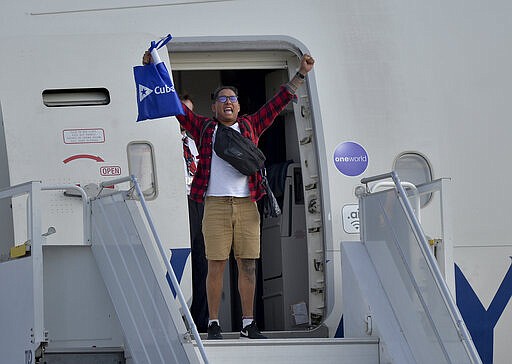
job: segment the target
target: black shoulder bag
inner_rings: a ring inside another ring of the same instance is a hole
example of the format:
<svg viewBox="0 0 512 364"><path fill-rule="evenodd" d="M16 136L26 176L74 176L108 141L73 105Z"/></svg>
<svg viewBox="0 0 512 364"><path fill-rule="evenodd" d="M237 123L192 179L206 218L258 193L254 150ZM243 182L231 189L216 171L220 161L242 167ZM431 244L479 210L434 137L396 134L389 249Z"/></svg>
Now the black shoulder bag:
<svg viewBox="0 0 512 364"><path fill-rule="evenodd" d="M264 167L265 157L261 150L248 138L244 137L237 131L230 127L226 126L219 122L215 139L214 149L218 156L229 163L241 173L247 176L252 175Z"/></svg>

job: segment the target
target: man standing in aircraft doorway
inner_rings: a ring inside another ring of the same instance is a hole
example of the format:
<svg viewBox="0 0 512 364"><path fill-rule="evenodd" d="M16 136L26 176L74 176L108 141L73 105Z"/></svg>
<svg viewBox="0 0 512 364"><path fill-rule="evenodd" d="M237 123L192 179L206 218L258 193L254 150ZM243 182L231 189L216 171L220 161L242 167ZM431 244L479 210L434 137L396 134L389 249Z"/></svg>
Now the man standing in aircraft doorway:
<svg viewBox="0 0 512 364"><path fill-rule="evenodd" d="M208 117L197 115L185 107L185 114L176 116L182 127L187 130L196 142L199 152L199 164L191 186L190 198L198 202L205 202L203 224L206 254L208 261L207 292L209 314L208 339L223 339L218 317L223 283L223 273L232 247L239 271L238 286L242 307L242 327L240 338L261 339L266 338L260 332L254 320L254 299L256 280L256 261L260 256L260 217L256 203L265 193L262 184L262 178L259 173L249 176L243 175L216 154L213 149L217 127L219 123L234 129L257 144L260 136L274 121L279 114L295 96L297 89L303 84L305 77L313 68L314 60L311 56L306 54L301 58L299 70L289 82L282 86L276 94L254 114L239 116L240 107L237 88L230 86L221 86L214 91L211 109L214 117ZM143 64L150 63L150 55L147 51L143 58Z"/></svg>

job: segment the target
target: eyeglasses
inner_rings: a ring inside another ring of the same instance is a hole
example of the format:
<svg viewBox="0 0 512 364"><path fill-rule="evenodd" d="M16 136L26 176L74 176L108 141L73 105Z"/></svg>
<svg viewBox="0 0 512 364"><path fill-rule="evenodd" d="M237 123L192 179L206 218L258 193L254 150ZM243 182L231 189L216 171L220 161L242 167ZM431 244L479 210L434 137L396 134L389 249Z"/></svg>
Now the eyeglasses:
<svg viewBox="0 0 512 364"><path fill-rule="evenodd" d="M227 102L228 98L231 103L237 103L238 101L238 96L218 96L216 99L216 101L223 103Z"/></svg>

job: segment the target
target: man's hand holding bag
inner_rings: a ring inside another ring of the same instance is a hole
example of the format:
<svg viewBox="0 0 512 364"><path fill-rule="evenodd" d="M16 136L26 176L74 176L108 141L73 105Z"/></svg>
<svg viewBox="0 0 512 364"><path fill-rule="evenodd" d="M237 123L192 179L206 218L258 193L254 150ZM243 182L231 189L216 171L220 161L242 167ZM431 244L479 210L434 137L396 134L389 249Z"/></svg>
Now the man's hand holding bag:
<svg viewBox="0 0 512 364"><path fill-rule="evenodd" d="M133 70L137 94L138 116L137 121L141 121L149 119L154 119L183 114L181 102L175 90L171 72L167 70L164 62L160 60L157 50L166 45L172 38L170 34L157 42L152 41L150 47L144 56L143 60L144 66L135 66Z"/></svg>

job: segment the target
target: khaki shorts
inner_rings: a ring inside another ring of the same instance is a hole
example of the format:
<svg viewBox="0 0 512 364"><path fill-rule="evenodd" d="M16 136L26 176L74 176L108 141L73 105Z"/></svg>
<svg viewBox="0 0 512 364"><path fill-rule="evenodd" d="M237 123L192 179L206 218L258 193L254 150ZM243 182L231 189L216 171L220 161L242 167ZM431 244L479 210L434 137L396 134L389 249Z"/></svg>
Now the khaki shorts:
<svg viewBox="0 0 512 364"><path fill-rule="evenodd" d="M256 202L251 201L250 197L225 197L207 196L205 201L204 214L202 228L205 243L206 257L210 260L227 260L233 245L235 258L254 259L259 258L260 252L260 218Z"/></svg>

